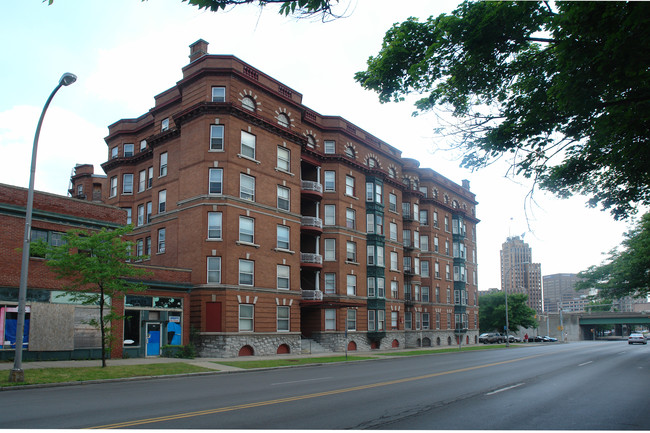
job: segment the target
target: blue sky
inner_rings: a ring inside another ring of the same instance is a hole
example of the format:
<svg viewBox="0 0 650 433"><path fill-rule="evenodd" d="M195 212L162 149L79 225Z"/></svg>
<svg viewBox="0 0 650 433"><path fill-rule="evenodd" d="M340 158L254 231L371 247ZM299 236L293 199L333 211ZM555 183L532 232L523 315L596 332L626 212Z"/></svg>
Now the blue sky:
<svg viewBox="0 0 650 433"><path fill-rule="evenodd" d="M586 209L582 196L563 201L537 191L534 205L524 198L531 187L522 179L505 178L507 168L503 163L474 173L458 168L458 163L433 136L436 119L432 114L412 118L412 103L379 104L376 94L364 90L353 80L354 73L364 69L367 58L378 53L385 32L392 24L413 16L421 18L451 12L459 1L410 0L397 3L393 0L351 0L347 18L328 23L280 17L275 7L241 6L222 13L203 12L178 0L56 0L51 7L39 0L13 0L0 3L0 72L0 182L27 187L33 138L37 120L44 103L63 72L76 73L78 82L59 91L48 111L40 137L35 188L65 196L71 171L76 163L94 163L96 173L103 173L99 165L108 158L104 140L108 126L119 119L139 116L154 106L154 96L173 86L182 77L181 68L188 63L189 45L200 38L209 42L209 54L232 54L303 94L303 103L320 114L339 115L401 150L404 157L411 157L458 183L467 178L478 200L479 290L499 286L499 251L507 236L523 234L533 249L533 261L542 263L542 275L579 271L602 260L602 254L619 244L627 225L596 209Z"/></svg>

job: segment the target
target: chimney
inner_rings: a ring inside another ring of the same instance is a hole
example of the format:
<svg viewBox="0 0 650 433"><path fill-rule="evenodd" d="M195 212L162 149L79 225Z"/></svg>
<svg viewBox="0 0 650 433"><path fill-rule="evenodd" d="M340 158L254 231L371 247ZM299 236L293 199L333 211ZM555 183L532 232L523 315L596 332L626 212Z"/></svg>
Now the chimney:
<svg viewBox="0 0 650 433"><path fill-rule="evenodd" d="M203 56L208 54L208 45L209 43L202 39L200 39L195 42L189 46L190 48L190 56L189 54L190 63L193 62Z"/></svg>
<svg viewBox="0 0 650 433"><path fill-rule="evenodd" d="M467 190L470 190L470 184L469 180L465 179L463 180L462 181L462 187Z"/></svg>

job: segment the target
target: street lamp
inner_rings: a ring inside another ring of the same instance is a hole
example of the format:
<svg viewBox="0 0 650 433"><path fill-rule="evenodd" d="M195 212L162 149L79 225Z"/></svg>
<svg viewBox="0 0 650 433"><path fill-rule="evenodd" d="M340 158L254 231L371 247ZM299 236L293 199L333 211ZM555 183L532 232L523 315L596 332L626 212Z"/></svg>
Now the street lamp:
<svg viewBox="0 0 650 433"><path fill-rule="evenodd" d="M529 262L522 262L518 263L514 263L511 267L507 269L504 280L504 287L503 287L505 295L505 320L506 326L505 324L506 332L506 347L509 347L509 316L508 312L507 283L507 278L510 273L514 268L515 266L520 265L529 264Z"/></svg>
<svg viewBox="0 0 650 433"><path fill-rule="evenodd" d="M26 209L24 238L22 254L21 273L20 278L18 300L18 313L16 335L16 341L14 367L10 371L9 382L24 382L24 373L22 367L22 354L24 334L25 312L28 272L30 243L31 239L31 225L33 209L34 185L38 141L43 120L46 112L54 96L62 86L68 86L77 80L76 74L68 73L64 73L61 77L58 84L49 96L44 106L38 122L33 144L30 177Z"/></svg>

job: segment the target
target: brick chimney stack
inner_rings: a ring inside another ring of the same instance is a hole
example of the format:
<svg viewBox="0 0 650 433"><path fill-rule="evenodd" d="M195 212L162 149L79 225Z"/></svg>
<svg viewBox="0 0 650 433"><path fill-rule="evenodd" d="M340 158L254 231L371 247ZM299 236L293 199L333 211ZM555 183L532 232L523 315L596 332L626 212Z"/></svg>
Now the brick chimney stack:
<svg viewBox="0 0 650 433"><path fill-rule="evenodd" d="M466 189L466 190L470 190L470 181L465 179L463 180L462 181L462 187Z"/></svg>
<svg viewBox="0 0 650 433"><path fill-rule="evenodd" d="M203 56L208 54L208 47L209 43L202 39L200 39L195 42L189 46L190 48L190 53L189 57L190 59L190 63L193 62Z"/></svg>

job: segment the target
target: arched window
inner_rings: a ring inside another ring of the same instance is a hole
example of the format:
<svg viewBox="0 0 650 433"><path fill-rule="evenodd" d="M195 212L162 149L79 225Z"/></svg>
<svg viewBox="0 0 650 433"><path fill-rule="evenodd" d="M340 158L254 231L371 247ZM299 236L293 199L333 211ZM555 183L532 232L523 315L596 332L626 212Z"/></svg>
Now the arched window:
<svg viewBox="0 0 650 433"><path fill-rule="evenodd" d="M248 110L252 111L256 111L256 103L252 97L248 96L247 96L242 99L242 107Z"/></svg>
<svg viewBox="0 0 650 433"><path fill-rule="evenodd" d="M307 145L312 148L314 148L316 143L315 138L311 135L307 135Z"/></svg>
<svg viewBox="0 0 650 433"><path fill-rule="evenodd" d="M389 167L388 173L390 178L395 178L396 176L396 171L394 167Z"/></svg>
<svg viewBox="0 0 650 433"><path fill-rule="evenodd" d="M347 146L345 149L345 155L349 157L354 159L356 155L355 152L354 148L351 146Z"/></svg>
<svg viewBox="0 0 650 433"><path fill-rule="evenodd" d="M371 158L368 158L368 167L373 168L375 167L377 163L376 163L375 159Z"/></svg>
<svg viewBox="0 0 650 433"><path fill-rule="evenodd" d="M283 127L288 128L290 124L290 121L287 115L283 113L280 113L277 117L278 124Z"/></svg>

